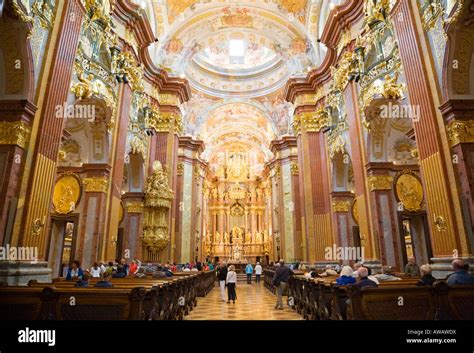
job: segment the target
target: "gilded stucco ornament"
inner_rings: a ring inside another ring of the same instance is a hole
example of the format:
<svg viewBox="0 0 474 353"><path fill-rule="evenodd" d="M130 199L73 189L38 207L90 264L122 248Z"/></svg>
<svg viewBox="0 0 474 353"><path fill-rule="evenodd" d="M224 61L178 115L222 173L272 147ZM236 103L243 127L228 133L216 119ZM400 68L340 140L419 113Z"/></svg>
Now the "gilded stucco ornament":
<svg viewBox="0 0 474 353"><path fill-rule="evenodd" d="M143 246L152 253L156 253L162 251L168 245L169 241L168 216L172 201L174 197L174 193L169 186L168 175L165 169L159 161L155 161L153 165L153 173L147 178L145 189L144 217L142 241Z"/></svg>

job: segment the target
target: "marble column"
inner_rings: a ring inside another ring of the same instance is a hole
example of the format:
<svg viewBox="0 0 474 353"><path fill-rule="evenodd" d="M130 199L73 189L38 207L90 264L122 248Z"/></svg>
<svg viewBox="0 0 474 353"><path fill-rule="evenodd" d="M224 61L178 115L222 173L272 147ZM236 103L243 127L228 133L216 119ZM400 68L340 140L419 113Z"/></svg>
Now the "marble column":
<svg viewBox="0 0 474 353"><path fill-rule="evenodd" d="M315 112L315 106L311 107L300 107L296 113L294 128L298 146L298 170L300 187L299 196L299 202L302 208L301 222L303 231L303 243L307 246L304 250L305 260L312 262L328 262L325 258L325 247L332 247L334 242L332 233L330 192L325 137L323 130L327 122Z"/></svg>
<svg viewBox="0 0 474 353"><path fill-rule="evenodd" d="M151 172L154 161L159 160L166 168L169 174L169 185L174 192L177 186L178 179L177 171L178 173L178 156L179 136L182 132L181 113L177 107L171 106L160 106L160 111L152 125L154 129L155 133L150 140L149 172ZM160 255L160 261L165 261L175 258L175 250L178 245L175 238L175 232L176 216L180 206L175 197L169 215L169 226L170 242L167 248L162 251Z"/></svg>
<svg viewBox="0 0 474 353"><path fill-rule="evenodd" d="M123 247L127 253L129 261L136 258L143 259L141 239L143 227L143 211L144 193L140 192L128 192L122 195L122 200L124 207L124 218L122 222L125 237Z"/></svg>
<svg viewBox="0 0 474 353"><path fill-rule="evenodd" d="M392 13L393 18L397 19L393 23L400 50L400 56L405 72L407 91L412 105L419 108L422 119L413 122L414 130L419 153L420 167L426 205L428 222L436 271L450 271L449 263L454 253L460 256L467 257L472 256L472 252L467 235L455 177L452 156L449 146L448 138L439 107L442 103L440 93L434 84L436 72L431 59L426 37L419 34L424 32L419 10L416 2L409 0L400 0L394 6Z"/></svg>
<svg viewBox="0 0 474 353"><path fill-rule="evenodd" d="M111 162L112 166L110 182L108 186L107 221L106 231L102 240L100 253L102 258L110 259L115 258L116 252L116 242L112 239L117 239L119 223L120 221L119 217L121 205L122 188L124 171L125 150L127 141L128 125L130 117L130 108L132 96L131 86L120 82L118 92L119 99L117 111L116 124L112 137L112 145Z"/></svg>
<svg viewBox="0 0 474 353"><path fill-rule="evenodd" d="M64 125L66 119L58 119L55 114L56 108L66 103L70 88L70 84L84 12L85 10L80 0L72 0L57 3L55 20L47 50L44 55L46 64L43 70L41 89L41 98L38 102L28 149L30 153L25 162L24 168L30 172L23 175L19 194L24 196L20 197L13 232L12 245L38 247L39 259L44 260L47 255L47 240L49 229L49 214L56 172L56 163ZM43 225L40 233L32 231L32 226L39 223ZM74 15L74 21L69 20Z"/></svg>

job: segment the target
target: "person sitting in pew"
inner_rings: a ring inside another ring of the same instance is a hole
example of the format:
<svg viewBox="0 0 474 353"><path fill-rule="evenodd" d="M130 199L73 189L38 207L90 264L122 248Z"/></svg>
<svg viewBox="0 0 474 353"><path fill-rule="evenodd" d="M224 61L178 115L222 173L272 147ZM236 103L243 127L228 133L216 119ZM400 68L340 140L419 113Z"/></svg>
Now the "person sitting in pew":
<svg viewBox="0 0 474 353"><path fill-rule="evenodd" d="M141 267L135 275L135 278L142 278L146 277L145 268Z"/></svg>
<svg viewBox="0 0 474 353"><path fill-rule="evenodd" d="M188 272L190 271L190 267L189 263L187 263L182 270L184 272Z"/></svg>
<svg viewBox="0 0 474 353"><path fill-rule="evenodd" d="M109 273L111 275L113 273L114 269L114 263L111 261L109 261L107 266L106 269L106 273Z"/></svg>
<svg viewBox="0 0 474 353"><path fill-rule="evenodd" d="M103 275L103 279L95 284L94 287L101 288L113 288L114 286L110 281L110 279L111 275L107 272L106 271Z"/></svg>
<svg viewBox="0 0 474 353"><path fill-rule="evenodd" d="M474 285L474 276L468 272L469 268L469 263L461 259L456 259L452 261L452 267L455 272L449 275L447 279L447 285Z"/></svg>
<svg viewBox="0 0 474 353"><path fill-rule="evenodd" d="M332 276L336 276L338 275L336 271L333 269L331 265L326 265L326 267L325 271L318 275L322 277Z"/></svg>
<svg viewBox="0 0 474 353"><path fill-rule="evenodd" d="M97 262L94 262L90 271L92 279L93 278L100 278L101 272L101 270Z"/></svg>
<svg viewBox="0 0 474 353"><path fill-rule="evenodd" d="M173 277L173 274L170 268L170 267L169 263L164 266L163 271L166 275L166 277Z"/></svg>
<svg viewBox="0 0 474 353"><path fill-rule="evenodd" d="M433 285L436 280L436 278L432 276L431 272L432 272L431 266L428 264L423 264L420 269L422 277L421 278L416 284L416 286L433 286Z"/></svg>
<svg viewBox="0 0 474 353"><path fill-rule="evenodd" d="M414 258L413 256L408 259L408 262L405 267L405 273L408 277L409 276L415 277L420 276L420 270L417 264L416 263L415 256Z"/></svg>
<svg viewBox="0 0 474 353"><path fill-rule="evenodd" d="M112 278L125 278L127 274L126 271L126 269L121 265L120 264L117 268L117 270L112 274Z"/></svg>
<svg viewBox="0 0 474 353"><path fill-rule="evenodd" d="M394 276L391 273L391 267L389 266L383 266L382 269L382 274L378 274L374 275L375 279L376 277L378 281L386 281L401 280L401 278Z"/></svg>
<svg viewBox="0 0 474 353"><path fill-rule="evenodd" d="M349 266L344 266L341 271L340 276L340 277L336 279L336 283L341 286L349 285L351 284L355 284L356 282L355 278L353 276L353 271L351 267Z"/></svg>
<svg viewBox="0 0 474 353"><path fill-rule="evenodd" d="M371 280L377 284L378 285L380 284L378 280L375 276L372 275L372 271L370 267L369 269L367 266L368 274L367 278Z"/></svg>
<svg viewBox="0 0 474 353"><path fill-rule="evenodd" d="M80 266L80 262L77 260L75 260L72 264L70 268L69 268L66 276L66 280L81 279L83 275L84 274L82 269Z"/></svg>
<svg viewBox="0 0 474 353"><path fill-rule="evenodd" d="M155 279L162 279L167 278L167 276L165 272L164 273L163 268L160 263L157 267L157 270L153 272L152 277Z"/></svg>
<svg viewBox="0 0 474 353"><path fill-rule="evenodd" d="M360 290L360 289L368 287L378 287L377 283L376 283L368 278L368 269L364 267L360 267L357 271L359 280L356 284L353 284L356 288Z"/></svg>
<svg viewBox="0 0 474 353"><path fill-rule="evenodd" d="M138 266L134 260L132 260L129 267L129 276L133 277L134 276L137 274L139 268L138 267Z"/></svg>
<svg viewBox="0 0 474 353"><path fill-rule="evenodd" d="M83 288L87 288L89 284L89 275L85 274L82 277L82 279L79 279L74 286L74 287Z"/></svg>

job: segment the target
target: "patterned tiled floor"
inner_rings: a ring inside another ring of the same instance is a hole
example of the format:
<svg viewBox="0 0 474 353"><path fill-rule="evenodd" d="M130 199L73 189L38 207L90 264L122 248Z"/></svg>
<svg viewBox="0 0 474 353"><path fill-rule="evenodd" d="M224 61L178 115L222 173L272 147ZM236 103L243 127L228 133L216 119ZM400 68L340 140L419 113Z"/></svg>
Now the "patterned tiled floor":
<svg viewBox="0 0 474 353"><path fill-rule="evenodd" d="M185 316L185 320L302 320L302 317L289 307L285 305L284 310L275 310L276 297L264 287L263 283L258 284L252 283L251 285L239 282L237 286L237 300L235 304L231 303L222 302L220 296L220 291L217 286L204 298L198 298L198 304L189 315ZM283 298L285 303L286 297Z"/></svg>

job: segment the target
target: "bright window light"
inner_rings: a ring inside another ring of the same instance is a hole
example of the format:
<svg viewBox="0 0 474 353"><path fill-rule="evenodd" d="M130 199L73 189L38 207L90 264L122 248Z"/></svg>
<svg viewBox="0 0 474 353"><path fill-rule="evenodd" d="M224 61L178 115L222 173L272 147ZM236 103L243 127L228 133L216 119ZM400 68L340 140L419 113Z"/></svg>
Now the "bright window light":
<svg viewBox="0 0 474 353"><path fill-rule="evenodd" d="M229 45L229 55L232 57L240 57L244 56L245 49L244 48L244 41L242 40L230 40Z"/></svg>

